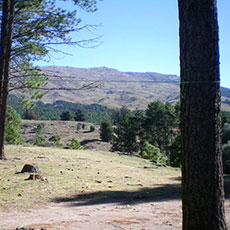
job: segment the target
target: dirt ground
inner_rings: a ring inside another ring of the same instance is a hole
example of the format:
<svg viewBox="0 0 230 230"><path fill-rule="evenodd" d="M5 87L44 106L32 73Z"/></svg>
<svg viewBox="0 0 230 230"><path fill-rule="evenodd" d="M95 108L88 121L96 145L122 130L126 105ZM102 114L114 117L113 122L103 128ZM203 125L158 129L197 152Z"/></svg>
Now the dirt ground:
<svg viewBox="0 0 230 230"><path fill-rule="evenodd" d="M26 212L20 212L0 213L0 230L15 230L17 227L22 226L36 230L76 230L80 229L99 230L112 230L116 229L127 230L168 230L181 229L181 200L171 200L156 202L142 202L130 205L122 203L108 203L104 202L98 203L90 202L87 199L87 202L81 201L77 201L54 203L49 204L46 208L40 209L29 210ZM230 211L230 202L228 199L225 204L227 221L229 227Z"/></svg>

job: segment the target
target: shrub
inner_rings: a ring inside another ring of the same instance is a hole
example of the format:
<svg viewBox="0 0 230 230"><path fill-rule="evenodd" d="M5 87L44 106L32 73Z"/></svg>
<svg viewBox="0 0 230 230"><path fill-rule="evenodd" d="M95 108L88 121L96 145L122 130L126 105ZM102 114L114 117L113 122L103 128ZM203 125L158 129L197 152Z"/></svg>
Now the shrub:
<svg viewBox="0 0 230 230"><path fill-rule="evenodd" d="M142 147L142 149L140 153L141 156L146 159L149 159L157 163L165 163L165 160L162 154L161 153L159 148L154 146L150 144L146 141L145 141Z"/></svg>
<svg viewBox="0 0 230 230"><path fill-rule="evenodd" d="M108 142L110 142L113 138L113 130L112 125L108 122L102 122L100 126L100 137L103 141Z"/></svg>
<svg viewBox="0 0 230 230"><path fill-rule="evenodd" d="M19 114L17 114L15 110L10 106L8 106L7 113L6 127L5 134L5 140L6 144L21 144L25 142L21 136L21 118Z"/></svg>
<svg viewBox="0 0 230 230"><path fill-rule="evenodd" d="M85 113L82 109L78 109L75 113L74 120L77 121L85 121L87 117Z"/></svg>
<svg viewBox="0 0 230 230"><path fill-rule="evenodd" d="M67 145L70 149L82 149L82 147L76 138L73 138L71 141L71 143Z"/></svg>
<svg viewBox="0 0 230 230"><path fill-rule="evenodd" d="M46 145L47 141L43 135L44 127L44 125L42 124L38 124L36 128L34 130L36 134L36 138L33 143L33 144L38 146L42 146Z"/></svg>
<svg viewBox="0 0 230 230"><path fill-rule="evenodd" d="M44 128L44 124L38 124L37 126L33 131L38 135L43 134Z"/></svg>
<svg viewBox="0 0 230 230"><path fill-rule="evenodd" d="M63 145L60 143L60 138L61 140L60 136L56 135L55 135L51 137L50 136L49 141L53 142L55 146L60 147Z"/></svg>
<svg viewBox="0 0 230 230"><path fill-rule="evenodd" d="M91 125L90 128L90 132L96 131L95 130L95 126Z"/></svg>
<svg viewBox="0 0 230 230"><path fill-rule="evenodd" d="M41 134L37 134L35 141L34 140L33 144L39 146L44 146L47 142L47 141L43 135Z"/></svg>
<svg viewBox="0 0 230 230"><path fill-rule="evenodd" d="M66 121L72 120L73 116L71 112L69 111L64 111L61 115L61 117L60 115L61 120Z"/></svg>

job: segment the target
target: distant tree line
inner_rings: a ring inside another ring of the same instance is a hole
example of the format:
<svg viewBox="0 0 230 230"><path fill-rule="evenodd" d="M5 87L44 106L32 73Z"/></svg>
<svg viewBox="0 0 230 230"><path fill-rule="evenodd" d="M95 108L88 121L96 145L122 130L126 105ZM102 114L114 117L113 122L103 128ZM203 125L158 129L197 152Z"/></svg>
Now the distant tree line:
<svg viewBox="0 0 230 230"><path fill-rule="evenodd" d="M35 103L32 109L26 109L22 106L23 102L21 99L13 95L10 95L8 104L16 110L20 115L22 119L46 120L70 120L85 121L95 123L100 123L105 120L112 122L112 116L113 110L107 107L97 104L85 105L77 103L73 103L64 101L57 101L52 104L44 104L43 102L39 101Z"/></svg>

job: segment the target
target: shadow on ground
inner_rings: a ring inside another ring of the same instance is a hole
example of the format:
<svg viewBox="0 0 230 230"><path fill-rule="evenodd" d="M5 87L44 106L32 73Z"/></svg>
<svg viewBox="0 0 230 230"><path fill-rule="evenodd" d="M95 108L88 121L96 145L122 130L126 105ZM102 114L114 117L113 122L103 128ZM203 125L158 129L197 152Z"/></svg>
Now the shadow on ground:
<svg viewBox="0 0 230 230"><path fill-rule="evenodd" d="M63 197L55 198L52 202L61 202L68 203L69 206L80 206L91 205L115 203L119 205L133 205L141 203L156 202L166 201L171 200L181 200L181 184L165 184L163 185L158 185L154 188L144 188L134 191L99 191L90 193L78 194L71 197ZM225 185L225 195L226 199L230 199L230 175L224 177ZM180 178L175 178L176 180L180 180Z"/></svg>
<svg viewBox="0 0 230 230"><path fill-rule="evenodd" d="M144 203L156 201L163 201L181 199L181 185L164 184L166 185L159 185L159 187L153 188L144 188L134 191L101 191L76 195L71 197L57 198L52 201L57 202L64 202L69 203L70 206L77 206L92 205L103 204L116 203L120 205L132 205L140 203Z"/></svg>
<svg viewBox="0 0 230 230"><path fill-rule="evenodd" d="M82 145L84 145L95 142L101 142L101 140L97 139L93 139L87 140L89 139L85 140L84 140L79 143Z"/></svg>

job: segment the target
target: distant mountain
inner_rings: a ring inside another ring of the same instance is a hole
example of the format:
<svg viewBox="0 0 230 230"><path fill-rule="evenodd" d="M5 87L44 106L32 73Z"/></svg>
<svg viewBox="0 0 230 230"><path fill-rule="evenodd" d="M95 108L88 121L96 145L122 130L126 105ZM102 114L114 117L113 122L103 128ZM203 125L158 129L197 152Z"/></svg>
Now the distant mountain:
<svg viewBox="0 0 230 230"><path fill-rule="evenodd" d="M78 91L64 90L50 90L43 100L45 102L53 103L54 101L61 100L78 103L87 104L100 104L112 108L126 106L132 109L142 109L146 108L147 104L153 101L160 100L158 101L174 103L179 100L179 77L175 75L167 75L150 72L141 73L137 72L121 72L115 69L105 67L93 68L79 68L56 66L50 66L41 68L50 78L49 88L67 88L71 89L83 87L83 89ZM222 99L226 107L230 106L230 89L223 88L223 95ZM86 90L83 86L94 83L99 87Z"/></svg>

